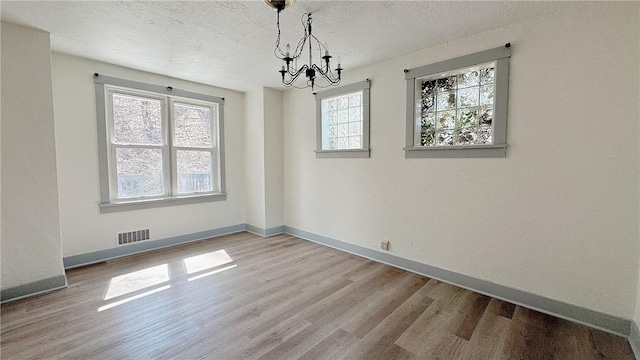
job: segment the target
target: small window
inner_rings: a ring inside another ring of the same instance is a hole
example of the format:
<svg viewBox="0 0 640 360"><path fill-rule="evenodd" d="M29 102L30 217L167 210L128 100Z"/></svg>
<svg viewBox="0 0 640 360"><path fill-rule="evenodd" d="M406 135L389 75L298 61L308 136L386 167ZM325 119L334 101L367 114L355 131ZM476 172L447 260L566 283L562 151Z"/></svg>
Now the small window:
<svg viewBox="0 0 640 360"><path fill-rule="evenodd" d="M408 70L406 75L407 85L407 146L405 150L405 157L506 157L506 132L509 58L510 54L509 46L498 48L414 69Z"/></svg>
<svg viewBox="0 0 640 360"><path fill-rule="evenodd" d="M101 212L109 212L226 199L224 176L224 159L222 131L224 100L217 97L103 76L96 76L96 101L98 113L101 184Z"/></svg>
<svg viewBox="0 0 640 360"><path fill-rule="evenodd" d="M333 157L369 157L369 80L362 82L316 93L317 138L316 157L320 158Z"/></svg>

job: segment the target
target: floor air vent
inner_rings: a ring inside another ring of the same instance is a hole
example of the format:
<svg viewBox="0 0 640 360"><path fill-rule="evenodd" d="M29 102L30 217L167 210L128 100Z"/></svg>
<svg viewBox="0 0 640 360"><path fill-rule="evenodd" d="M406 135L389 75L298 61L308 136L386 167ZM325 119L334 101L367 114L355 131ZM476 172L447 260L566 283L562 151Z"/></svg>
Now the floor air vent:
<svg viewBox="0 0 640 360"><path fill-rule="evenodd" d="M118 234L117 239L119 245L127 244L141 241L149 239L149 228L144 230L139 230L130 232L120 233Z"/></svg>

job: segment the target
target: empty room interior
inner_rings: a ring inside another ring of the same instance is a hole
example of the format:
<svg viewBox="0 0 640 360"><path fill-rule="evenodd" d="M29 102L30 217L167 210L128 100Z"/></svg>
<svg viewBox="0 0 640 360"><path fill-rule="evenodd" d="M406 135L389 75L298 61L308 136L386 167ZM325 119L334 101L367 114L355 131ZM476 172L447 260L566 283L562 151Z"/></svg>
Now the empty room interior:
<svg viewBox="0 0 640 360"><path fill-rule="evenodd" d="M294 0L209 1L11 1L1 1L0 188L1 284L0 357L4 359L539 359L640 359L640 2L526 1L314 1Z"/></svg>

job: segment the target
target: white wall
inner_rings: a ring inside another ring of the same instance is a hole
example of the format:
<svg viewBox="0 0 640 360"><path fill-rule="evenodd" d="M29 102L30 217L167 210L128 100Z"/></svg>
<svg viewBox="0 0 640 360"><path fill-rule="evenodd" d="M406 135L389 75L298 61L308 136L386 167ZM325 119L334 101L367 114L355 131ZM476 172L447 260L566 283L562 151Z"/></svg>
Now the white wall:
<svg viewBox="0 0 640 360"><path fill-rule="evenodd" d="M282 91L272 89L268 88L264 88L264 127L265 149L264 153L265 159L265 188L266 206L265 213L266 221L265 228L268 229L284 225L284 162L283 158L284 154L283 106L283 95Z"/></svg>
<svg viewBox="0 0 640 360"><path fill-rule="evenodd" d="M640 327L640 255L638 258L638 263L639 270L637 276L638 276L638 280L636 292L636 304L634 316L635 323ZM637 40L640 44L640 27L638 27L638 33ZM638 7L638 22L640 22L640 7ZM640 95L639 93L637 100L640 104ZM638 63L639 70L640 72L640 60ZM640 77L638 77L639 86L640 88ZM639 126L640 124L640 116L639 118ZM640 243L640 236L638 240ZM640 131L639 134L640 137ZM639 158L640 160L640 155Z"/></svg>
<svg viewBox="0 0 640 360"><path fill-rule="evenodd" d="M636 293L636 297L635 310L633 319L635 322L636 326L640 327L640 279L639 279L637 284ZM638 274L639 278L640 276L640 270Z"/></svg>
<svg viewBox="0 0 640 360"><path fill-rule="evenodd" d="M49 33L2 22L1 27L2 86L1 113L1 151L4 156L1 163L2 185L1 223L2 289L9 288L57 276L63 274L59 211L58 206L58 185L56 175L56 147L54 131L54 113L52 97L51 57Z"/></svg>
<svg viewBox="0 0 640 360"><path fill-rule="evenodd" d="M283 178L284 174L283 153L283 95L281 91L263 87L257 87L245 93L245 108L246 116L245 139L245 187L246 195L245 202L247 223L264 230L283 225L284 216L283 203Z"/></svg>
<svg viewBox="0 0 640 360"><path fill-rule="evenodd" d="M2 187L2 168L1 164L2 164L1 158L2 150L2 135L1 137L2 131L2 110L1 101L2 97L1 92L1 85L0 88L0 249L2 242L2 213L1 209L2 199L1 191ZM2 63L1 38L0 40L0 85L1 83L2 74L1 68L2 70ZM0 252L0 272L2 268L2 257ZM2 287L2 280L0 275L0 290ZM0 38L2 32L0 27Z"/></svg>
<svg viewBox="0 0 640 360"><path fill-rule="evenodd" d="M244 147L245 145L245 190L246 194L245 203L245 207L247 224L264 229L266 225L265 210L265 191L264 132L264 95L263 88L259 87L251 90L245 93L245 111L246 115Z"/></svg>
<svg viewBox="0 0 640 360"><path fill-rule="evenodd" d="M151 239L159 239L245 223L244 202L244 97L242 93L138 71L108 64L57 53L53 53L53 74L55 117L62 237L64 256L76 255L116 247L116 233L141 229L150 229ZM214 202L103 214L99 212L100 193L97 140L97 125L93 76L95 72L106 75L155 84L171 86L175 88L218 96L225 98L225 153L227 200Z"/></svg>
<svg viewBox="0 0 640 360"><path fill-rule="evenodd" d="M371 159L315 159L315 102L310 89L285 93L285 225L377 250L382 237L391 240L390 251L399 256L628 319L634 317L639 253L639 134L638 3L597 3L479 34L360 69L345 71L344 85L371 78ZM503 45L512 42L507 158L501 159L405 159L403 149L405 138L405 83L403 70Z"/></svg>

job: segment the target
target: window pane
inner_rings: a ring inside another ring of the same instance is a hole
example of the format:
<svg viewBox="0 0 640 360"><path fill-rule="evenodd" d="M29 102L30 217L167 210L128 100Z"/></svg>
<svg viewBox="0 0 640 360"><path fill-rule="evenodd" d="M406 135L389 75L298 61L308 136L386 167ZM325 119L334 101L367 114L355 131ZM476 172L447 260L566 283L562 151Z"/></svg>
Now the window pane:
<svg viewBox="0 0 640 360"><path fill-rule="evenodd" d="M113 112L114 138L114 144L162 145L162 130L161 126L162 112L162 103L160 100L143 98L114 93L112 96Z"/></svg>
<svg viewBox="0 0 640 360"><path fill-rule="evenodd" d="M182 147L212 147L212 131L211 127L212 113L212 108L176 103L174 106L174 124L175 128L174 141L175 146Z"/></svg>
<svg viewBox="0 0 640 360"><path fill-rule="evenodd" d="M361 94L356 94L358 95L354 95L349 98L349 106L352 107L356 107L361 105Z"/></svg>
<svg viewBox="0 0 640 360"><path fill-rule="evenodd" d="M437 106L437 110L440 111L455 108L456 106L456 95L455 91L451 91L453 92L443 93L439 93L438 95Z"/></svg>
<svg viewBox="0 0 640 360"><path fill-rule="evenodd" d="M348 135L349 128L349 124L347 123L343 123L345 124L339 124L338 127L338 136L342 137Z"/></svg>
<svg viewBox="0 0 640 360"><path fill-rule="evenodd" d="M438 92L446 92L457 89L456 88L457 78L456 76L453 76L449 77L438 79Z"/></svg>
<svg viewBox="0 0 640 360"><path fill-rule="evenodd" d="M479 72L477 71L471 71L459 75L457 80L458 84L458 88L464 88L473 86L477 86L479 81Z"/></svg>
<svg viewBox="0 0 640 360"><path fill-rule="evenodd" d="M493 106L494 93L494 89L493 85L489 85L491 86L482 86L480 90L480 104L483 105Z"/></svg>
<svg viewBox="0 0 640 360"><path fill-rule="evenodd" d="M336 124L338 119L338 116L336 111L330 111L329 110L328 115L329 124Z"/></svg>
<svg viewBox="0 0 640 360"><path fill-rule="evenodd" d="M478 105L478 87L465 88L467 89L458 90L458 107L472 107Z"/></svg>
<svg viewBox="0 0 640 360"><path fill-rule="evenodd" d="M482 107L480 112L480 116L479 118L481 127L482 126L489 126L489 128L492 124L493 116L493 110L494 109Z"/></svg>
<svg viewBox="0 0 640 360"><path fill-rule="evenodd" d="M420 141L420 145L423 146L431 146L435 145L435 132L432 127L426 126L421 126Z"/></svg>
<svg viewBox="0 0 640 360"><path fill-rule="evenodd" d="M435 92L436 84L436 80L432 80L428 81L423 81L421 85L422 97L428 96L432 96Z"/></svg>
<svg viewBox="0 0 640 360"><path fill-rule="evenodd" d="M164 194L163 177L162 150L158 149L144 149L116 148L116 165L118 189L118 198L126 198L161 195Z"/></svg>
<svg viewBox="0 0 640 360"><path fill-rule="evenodd" d="M438 146L447 146L454 145L454 136L453 138L454 131L452 130L443 130L438 132L438 136L437 140L438 142Z"/></svg>
<svg viewBox="0 0 640 360"><path fill-rule="evenodd" d="M351 122L353 123L349 123L349 135L354 136L360 136L362 135L362 131L361 124L360 122Z"/></svg>
<svg viewBox="0 0 640 360"><path fill-rule="evenodd" d="M422 113L426 113L433 112L436 110L435 101L435 95L430 93L422 96Z"/></svg>
<svg viewBox="0 0 640 360"><path fill-rule="evenodd" d="M484 84L493 83L494 81L494 69L495 68L491 67L490 68L482 69L480 73L481 73L481 83Z"/></svg>
<svg viewBox="0 0 640 360"><path fill-rule="evenodd" d="M458 111L458 126L462 128L476 126L477 124L477 108L468 108L459 110Z"/></svg>
<svg viewBox="0 0 640 360"><path fill-rule="evenodd" d="M177 150L177 155L178 193L208 192L213 191L212 184L212 156L211 152L205 151L185 151Z"/></svg>
<svg viewBox="0 0 640 360"><path fill-rule="evenodd" d="M495 81L494 67L482 65L446 73L435 79L431 77L416 80L416 98L417 104L414 142L415 146L441 146L487 144L493 144L493 113L495 89Z"/></svg>
<svg viewBox="0 0 640 360"><path fill-rule="evenodd" d="M335 150L358 149L362 149L363 95L360 90L359 92L346 94L327 99L322 99L321 103L322 109L323 139L322 148L326 150Z"/></svg>
<svg viewBox="0 0 640 360"><path fill-rule="evenodd" d="M337 125L330 125L328 128L328 133L329 137L336 137L337 135Z"/></svg>
<svg viewBox="0 0 640 360"><path fill-rule="evenodd" d="M441 112L437 113L437 128L440 129L453 129L455 126L455 111L444 111L446 112Z"/></svg>
<svg viewBox="0 0 640 360"><path fill-rule="evenodd" d="M341 123L348 122L348 110L346 109L344 110L340 110L338 113L338 122Z"/></svg>
<svg viewBox="0 0 640 360"><path fill-rule="evenodd" d="M354 122L358 121L358 122L362 120L361 113L361 108L359 107L354 107L349 109L349 120L350 122Z"/></svg>
<svg viewBox="0 0 640 360"><path fill-rule="evenodd" d="M478 143L483 144L492 144L493 142L493 131L491 127L483 127L481 128L480 129L478 139Z"/></svg>
<svg viewBox="0 0 640 360"><path fill-rule="evenodd" d="M477 128L473 127L469 128L459 130L458 144L461 145L472 145L476 143L477 139Z"/></svg>

